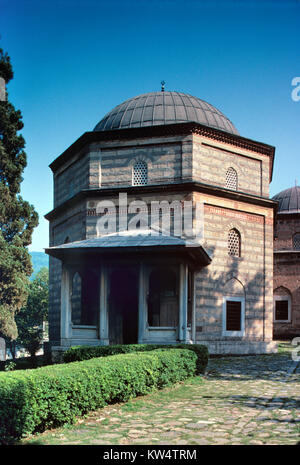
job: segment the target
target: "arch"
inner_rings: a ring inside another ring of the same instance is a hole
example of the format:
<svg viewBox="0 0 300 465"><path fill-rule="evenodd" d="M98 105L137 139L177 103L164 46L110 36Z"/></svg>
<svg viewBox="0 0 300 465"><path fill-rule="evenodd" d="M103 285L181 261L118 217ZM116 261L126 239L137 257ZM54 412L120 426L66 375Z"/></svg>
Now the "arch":
<svg viewBox="0 0 300 465"><path fill-rule="evenodd" d="M223 294L229 296L239 296L244 297L245 295L245 290L243 284L237 278L233 277L226 282L224 286L224 290Z"/></svg>
<svg viewBox="0 0 300 465"><path fill-rule="evenodd" d="M234 337L236 336L240 337L245 335L245 290L243 284L237 278L233 277L225 283L223 293L223 304L222 327L222 331L224 336L230 336Z"/></svg>
<svg viewBox="0 0 300 465"><path fill-rule="evenodd" d="M233 167L229 167L226 172L226 188L233 190L237 190L238 186L238 176L237 172Z"/></svg>
<svg viewBox="0 0 300 465"><path fill-rule="evenodd" d="M80 325L81 323L81 315L82 293L82 279L79 273L75 272L72 279L71 301L71 320L74 325Z"/></svg>
<svg viewBox="0 0 300 465"><path fill-rule="evenodd" d="M274 295L284 295L291 296L291 292L290 291L287 287L283 286L278 286L278 287L274 289Z"/></svg>
<svg viewBox="0 0 300 465"><path fill-rule="evenodd" d="M274 323L290 323L291 321L292 303L291 294L288 288L282 286L278 286L274 291L274 298L273 296L274 304Z"/></svg>
<svg viewBox="0 0 300 465"><path fill-rule="evenodd" d="M296 250L300 250L300 233L298 232L293 235L293 249Z"/></svg>
<svg viewBox="0 0 300 465"><path fill-rule="evenodd" d="M227 238L228 244L228 252L229 256L236 257L240 257L241 255L241 235L239 231L235 228L233 228L228 231L228 240Z"/></svg>
<svg viewBox="0 0 300 465"><path fill-rule="evenodd" d="M238 220L234 220L236 221L231 221L227 223L226 228L227 226L227 231L231 229L236 229L239 233L241 237L241 241L244 241L247 235L247 232L246 225L242 222ZM225 231L226 233L226 230Z"/></svg>
<svg viewBox="0 0 300 465"><path fill-rule="evenodd" d="M132 185L147 185L148 183L148 166L146 162L142 160L138 160L133 166L132 171Z"/></svg>

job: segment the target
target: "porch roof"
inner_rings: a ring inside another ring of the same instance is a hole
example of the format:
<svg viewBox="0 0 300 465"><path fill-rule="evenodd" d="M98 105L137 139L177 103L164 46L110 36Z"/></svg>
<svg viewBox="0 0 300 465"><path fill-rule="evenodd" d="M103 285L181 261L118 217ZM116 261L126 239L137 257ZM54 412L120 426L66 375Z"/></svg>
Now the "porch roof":
<svg viewBox="0 0 300 465"><path fill-rule="evenodd" d="M108 234L100 237L77 241L47 248L45 250L46 253L54 257L62 260L67 259L71 255L94 254L120 254L143 253L160 254L165 253L184 254L196 264L203 265L208 265L211 261L210 256L200 243L190 239L160 234L150 234L151 231L137 230Z"/></svg>

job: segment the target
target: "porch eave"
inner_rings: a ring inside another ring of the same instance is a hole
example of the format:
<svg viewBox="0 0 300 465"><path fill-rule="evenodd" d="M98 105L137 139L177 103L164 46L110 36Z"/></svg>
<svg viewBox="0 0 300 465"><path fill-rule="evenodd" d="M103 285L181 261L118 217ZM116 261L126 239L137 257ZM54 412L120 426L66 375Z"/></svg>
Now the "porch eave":
<svg viewBox="0 0 300 465"><path fill-rule="evenodd" d="M48 255L66 262L71 258L96 257L102 256L105 257L112 256L117 257L117 256L130 258L138 256L139 260L143 256L169 256L186 258L198 265L205 266L211 262L211 258L207 252L200 243L194 240L160 234L149 235L149 232L127 231L126 232L116 233L106 235L99 237L82 240L46 248L45 251Z"/></svg>
<svg viewBox="0 0 300 465"><path fill-rule="evenodd" d="M67 248L54 247L46 248L45 253L64 262L73 261L84 257L89 258L101 257L106 258L110 257L115 258L119 256L123 258L146 258L151 258L155 255L158 257L179 257L184 260L186 259L192 262L193 266L207 266L212 262L210 257L202 246L191 246L191 247L183 245L172 246L164 245L165 246L121 247L74 247L66 249Z"/></svg>

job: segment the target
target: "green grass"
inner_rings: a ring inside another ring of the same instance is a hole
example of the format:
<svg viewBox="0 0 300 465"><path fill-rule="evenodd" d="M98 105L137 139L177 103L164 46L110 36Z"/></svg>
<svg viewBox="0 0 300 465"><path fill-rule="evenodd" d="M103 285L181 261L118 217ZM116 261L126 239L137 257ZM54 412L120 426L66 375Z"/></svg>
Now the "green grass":
<svg viewBox="0 0 300 465"><path fill-rule="evenodd" d="M287 354L286 353L292 352L290 351L296 347L291 344L291 341L282 341L278 342L278 352L279 354L283 353Z"/></svg>

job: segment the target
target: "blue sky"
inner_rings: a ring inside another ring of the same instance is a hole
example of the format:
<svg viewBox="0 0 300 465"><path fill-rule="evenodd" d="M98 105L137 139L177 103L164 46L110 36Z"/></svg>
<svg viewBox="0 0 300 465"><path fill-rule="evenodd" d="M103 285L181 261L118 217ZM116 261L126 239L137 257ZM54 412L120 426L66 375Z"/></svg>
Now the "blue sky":
<svg viewBox="0 0 300 465"><path fill-rule="evenodd" d="M93 129L97 122L112 108L126 99L142 93L159 90L161 79L166 81L166 89L189 93L209 102L218 108L235 124L241 135L276 147L273 181L270 187L271 195L300 182L300 103L292 100L292 79L300 75L300 1L275 1L125 0L121 1L83 0L0 0L0 46L10 55L16 77L8 84L9 99L23 114L24 128L21 132L25 138L28 161L22 185L22 196L34 205L40 216L40 225L34 232L31 250L41 250L48 245L48 222L42 217L53 208L52 189L52 174L48 165L84 132Z"/></svg>

